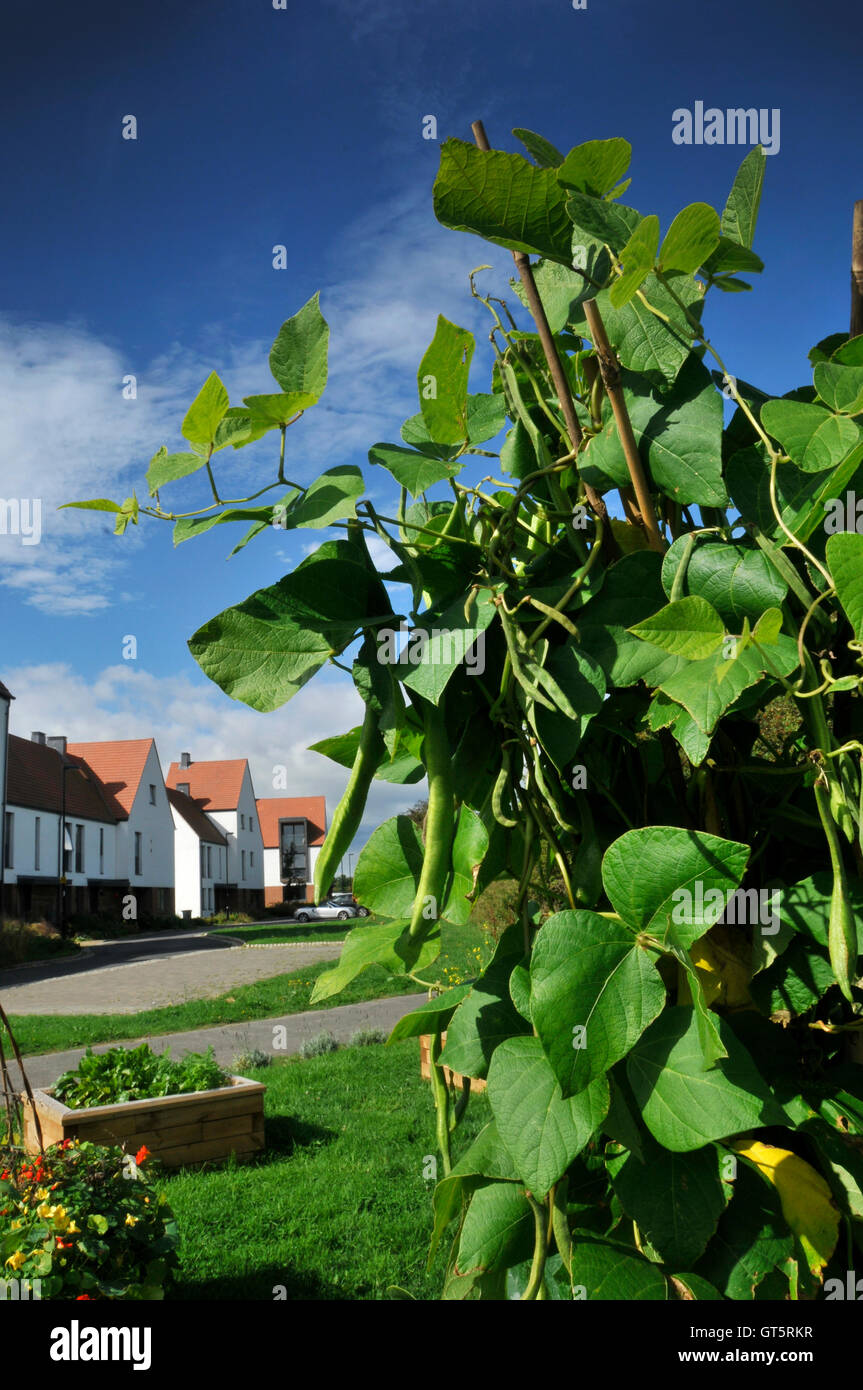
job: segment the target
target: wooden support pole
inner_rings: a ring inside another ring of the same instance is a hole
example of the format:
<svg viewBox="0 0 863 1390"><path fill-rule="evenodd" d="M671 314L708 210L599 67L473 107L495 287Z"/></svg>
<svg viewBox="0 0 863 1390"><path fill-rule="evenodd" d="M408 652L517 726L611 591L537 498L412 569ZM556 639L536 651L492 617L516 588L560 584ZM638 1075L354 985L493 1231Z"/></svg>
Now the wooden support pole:
<svg viewBox="0 0 863 1390"><path fill-rule="evenodd" d="M850 328L851 337L863 334L863 200L857 200L854 207L852 234L851 289L851 305Z"/></svg>
<svg viewBox="0 0 863 1390"><path fill-rule="evenodd" d="M610 401L640 514L640 520L652 549L664 554L667 548L659 529L655 511L620 383L620 368L610 344L602 318L595 300L588 300L583 305L590 335L596 352L605 389Z"/></svg>

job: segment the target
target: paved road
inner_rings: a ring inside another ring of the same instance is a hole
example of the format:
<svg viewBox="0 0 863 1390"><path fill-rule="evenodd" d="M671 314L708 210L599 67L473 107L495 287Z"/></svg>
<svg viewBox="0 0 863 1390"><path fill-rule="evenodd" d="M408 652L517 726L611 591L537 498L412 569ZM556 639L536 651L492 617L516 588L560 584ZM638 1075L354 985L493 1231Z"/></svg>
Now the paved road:
<svg viewBox="0 0 863 1390"><path fill-rule="evenodd" d="M119 1045L131 1048L146 1040L157 1053L170 1046L172 1057L177 1058L190 1051L202 1051L212 1044L216 1058L223 1066L230 1067L238 1054L257 1048L276 1059L297 1053L303 1040L326 1030L330 1032L341 1042L346 1043L354 1032L361 1029L381 1029L388 1032L403 1015L418 1007L425 997L421 993L254 1021L193 1030L187 1032L97 1045L92 1050L98 1053ZM51 1085L62 1072L74 1066L83 1054L83 1048L24 1059L28 1077L33 1088ZM13 1062L10 1069L16 1090L21 1087L20 1072Z"/></svg>
<svg viewBox="0 0 863 1390"><path fill-rule="evenodd" d="M230 940L202 932L177 931L125 938L93 946L84 959L41 963L30 967L0 971L0 998L7 1013L28 1014L131 1013L224 994L232 988L296 970L319 961L337 959L341 949L340 942L283 945L254 949L233 945Z"/></svg>

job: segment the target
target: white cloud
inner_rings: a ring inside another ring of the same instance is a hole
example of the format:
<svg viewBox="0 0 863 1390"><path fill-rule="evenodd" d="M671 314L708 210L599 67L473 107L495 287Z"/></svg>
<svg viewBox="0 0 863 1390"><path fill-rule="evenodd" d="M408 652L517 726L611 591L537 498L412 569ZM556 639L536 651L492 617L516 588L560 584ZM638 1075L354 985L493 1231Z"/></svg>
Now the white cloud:
<svg viewBox="0 0 863 1390"><path fill-rule="evenodd" d="M186 750L196 760L248 757L257 795L325 795L330 818L347 782L348 771L320 754L307 751L309 745L360 724L364 706L348 678L319 675L286 706L270 714L261 714L229 699L216 686L195 681L184 674L159 678L128 663L105 668L89 682L64 663L46 663L3 670L2 679L16 698L12 705L11 732L27 739L34 729L76 741L154 737L164 770ZM365 819L355 843L359 847L379 822L408 808L424 795L424 783L402 787L376 781L371 788ZM287 790L273 789L273 768L287 768Z"/></svg>

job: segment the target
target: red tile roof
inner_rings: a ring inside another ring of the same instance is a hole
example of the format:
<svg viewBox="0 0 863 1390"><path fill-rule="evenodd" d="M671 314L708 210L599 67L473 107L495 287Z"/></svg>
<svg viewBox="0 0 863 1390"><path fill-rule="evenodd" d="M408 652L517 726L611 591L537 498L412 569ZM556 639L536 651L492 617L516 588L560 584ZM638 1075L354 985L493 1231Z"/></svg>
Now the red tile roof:
<svg viewBox="0 0 863 1390"><path fill-rule="evenodd" d="M138 790L149 752L155 742L151 737L146 739L74 743L67 744L67 752L71 758L87 765L103 785L109 801L118 819L127 819Z"/></svg>
<svg viewBox="0 0 863 1390"><path fill-rule="evenodd" d="M214 824L200 808L198 804L186 795L172 788L167 788L167 794L170 804L174 807L192 829L199 839L211 843L227 845L227 838Z"/></svg>
<svg viewBox="0 0 863 1390"><path fill-rule="evenodd" d="M60 754L48 745L36 743L11 734L8 741L7 804L13 808L17 806L60 813L62 806L61 778L63 777ZM119 818L114 811L112 798L93 775L76 760L66 759L67 767L76 769L66 773L66 813L69 818L77 817L113 824Z"/></svg>
<svg viewBox="0 0 863 1390"><path fill-rule="evenodd" d="M248 765L247 759L195 761L187 768L182 768L178 762L172 762L166 780L166 787L175 788L181 784L188 784L190 797L205 811L237 810L245 771Z"/></svg>
<svg viewBox="0 0 863 1390"><path fill-rule="evenodd" d="M318 846L324 842L326 827L326 803L323 795L303 798L266 798L257 800L258 817L264 845L268 848L279 848L279 820L284 819L305 819L309 822L308 831L308 846Z"/></svg>

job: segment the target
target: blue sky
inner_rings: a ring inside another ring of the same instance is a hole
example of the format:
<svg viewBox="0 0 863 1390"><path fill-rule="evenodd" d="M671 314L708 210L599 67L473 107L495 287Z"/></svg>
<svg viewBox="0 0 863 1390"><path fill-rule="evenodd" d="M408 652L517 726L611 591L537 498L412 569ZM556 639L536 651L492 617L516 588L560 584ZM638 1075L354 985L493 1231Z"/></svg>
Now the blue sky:
<svg viewBox="0 0 863 1390"><path fill-rule="evenodd" d="M290 474L306 482L335 462L364 464L370 444L397 439L400 422L417 409L414 373L439 313L481 332L471 389L488 389L485 329L467 292L467 270L489 260L499 291L513 270L508 254L437 226L430 203L439 143L422 139L422 116L436 115L439 135L470 139L470 120L483 117L493 146L516 150L512 126L537 129L564 150L585 139L622 135L633 143L633 182L625 200L667 224L681 206L699 199L721 206L745 148L674 145L671 112L695 105L780 109L781 149L769 158L756 247L768 267L752 294L718 297L709 310L710 333L734 373L779 394L809 379L805 352L820 338L847 325L851 209L863 192L854 11L848 2L590 0L577 12L568 0L458 0L428 6L335 0L275 9L271 0L61 4L51 0L4 15L5 80L0 94L6 215L0 237L0 498L42 497L44 538L37 547L0 534L0 674L17 696L12 727L89 737L155 734L165 763L187 747L198 757L249 755L262 796L272 767L285 763L296 794L324 791L332 809L345 777L305 746L357 722L360 703L338 671L320 677L283 710L264 717L233 704L200 674L184 644L199 623L293 567L311 536L269 534L226 564L234 533L226 527L173 550L169 527L152 522L116 541L99 517L54 509L73 497L126 495L160 444L180 449L179 422L209 370L219 370L233 397L271 389L265 354L281 322L318 290L331 330L331 380L322 403L290 432ZM264 445L234 456L237 496L271 468ZM367 826L416 799L418 789L375 789ZM367 471L373 497L388 501L382 475ZM122 638L137 637L138 661L122 661ZM287 246L288 270L272 269L273 245ZM138 119L138 140L120 138L126 114ZM122 399L122 377L137 376L137 400ZM177 492L193 506L197 484Z"/></svg>

